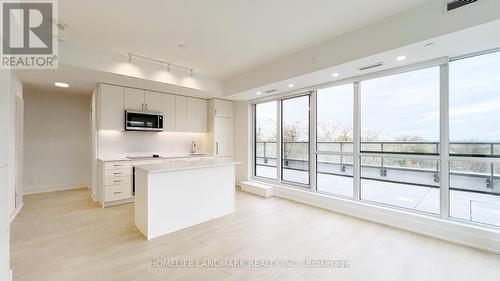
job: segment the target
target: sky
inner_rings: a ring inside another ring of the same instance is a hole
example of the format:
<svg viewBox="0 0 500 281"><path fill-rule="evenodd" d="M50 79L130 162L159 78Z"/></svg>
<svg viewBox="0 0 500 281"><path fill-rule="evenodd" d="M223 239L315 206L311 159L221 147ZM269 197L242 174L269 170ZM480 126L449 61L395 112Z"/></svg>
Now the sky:
<svg viewBox="0 0 500 281"><path fill-rule="evenodd" d="M439 66L420 70L374 79L361 82L361 130L363 136L368 132L377 132L381 141L393 140L401 136L417 136L428 141L439 141L439 89L440 85ZM500 141L500 52L450 62L450 141ZM337 124L346 127L352 127L353 103L353 84L347 84L318 90L318 123ZM283 119L285 124L292 122L307 122L307 98L297 98L283 101ZM257 120L265 124L265 131L276 131L276 126L269 123L276 122L276 102L257 105Z"/></svg>

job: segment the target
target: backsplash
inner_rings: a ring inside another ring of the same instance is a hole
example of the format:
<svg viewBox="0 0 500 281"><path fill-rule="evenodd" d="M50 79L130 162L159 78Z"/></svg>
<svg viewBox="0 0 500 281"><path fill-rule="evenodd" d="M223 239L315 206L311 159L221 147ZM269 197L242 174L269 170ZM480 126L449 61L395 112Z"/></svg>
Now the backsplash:
<svg viewBox="0 0 500 281"><path fill-rule="evenodd" d="M192 141L198 142L198 152L205 152L203 143L206 133L173 133L163 132L159 133L137 132L103 131L99 132L99 141L98 145L99 157L122 156L137 156L159 154L163 156L174 155L183 155L191 153L191 145Z"/></svg>

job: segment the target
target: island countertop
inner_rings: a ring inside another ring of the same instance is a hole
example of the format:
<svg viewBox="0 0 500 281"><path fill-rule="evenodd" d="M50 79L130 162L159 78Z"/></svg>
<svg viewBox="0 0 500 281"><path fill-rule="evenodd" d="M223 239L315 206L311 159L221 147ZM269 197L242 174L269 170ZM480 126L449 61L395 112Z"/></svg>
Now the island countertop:
<svg viewBox="0 0 500 281"><path fill-rule="evenodd" d="M150 164L138 165L134 168L145 171L148 173L160 173L177 171L184 170L199 169L203 168L227 166L240 164L241 163L226 159L214 158L216 159L209 159L190 161L183 161L167 163Z"/></svg>

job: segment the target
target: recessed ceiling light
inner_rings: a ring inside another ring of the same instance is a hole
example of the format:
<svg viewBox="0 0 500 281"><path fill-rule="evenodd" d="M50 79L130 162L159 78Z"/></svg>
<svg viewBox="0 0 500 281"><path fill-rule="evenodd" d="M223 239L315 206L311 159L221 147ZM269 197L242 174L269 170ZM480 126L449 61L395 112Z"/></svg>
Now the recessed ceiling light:
<svg viewBox="0 0 500 281"><path fill-rule="evenodd" d="M53 84L57 87L65 88L69 87L69 84L61 82L56 82Z"/></svg>
<svg viewBox="0 0 500 281"><path fill-rule="evenodd" d="M290 88L292 88L296 85L292 84L289 84L288 87Z"/></svg>
<svg viewBox="0 0 500 281"><path fill-rule="evenodd" d="M260 91L255 94L257 95L262 95L262 91L261 93Z"/></svg>
<svg viewBox="0 0 500 281"><path fill-rule="evenodd" d="M334 73L333 72L332 77L338 77L339 75L339 73Z"/></svg>
<svg viewBox="0 0 500 281"><path fill-rule="evenodd" d="M404 61L406 58L406 56L401 55L403 56L399 56L395 59L397 59L397 61Z"/></svg>

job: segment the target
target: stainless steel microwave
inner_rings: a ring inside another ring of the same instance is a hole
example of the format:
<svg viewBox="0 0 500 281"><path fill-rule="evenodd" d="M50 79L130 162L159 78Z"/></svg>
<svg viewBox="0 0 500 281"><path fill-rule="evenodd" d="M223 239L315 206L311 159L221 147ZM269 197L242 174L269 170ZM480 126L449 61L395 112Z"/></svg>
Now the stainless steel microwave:
<svg viewBox="0 0 500 281"><path fill-rule="evenodd" d="M154 113L131 111L125 111L125 131L144 131L159 132L163 131L163 114L159 113Z"/></svg>

